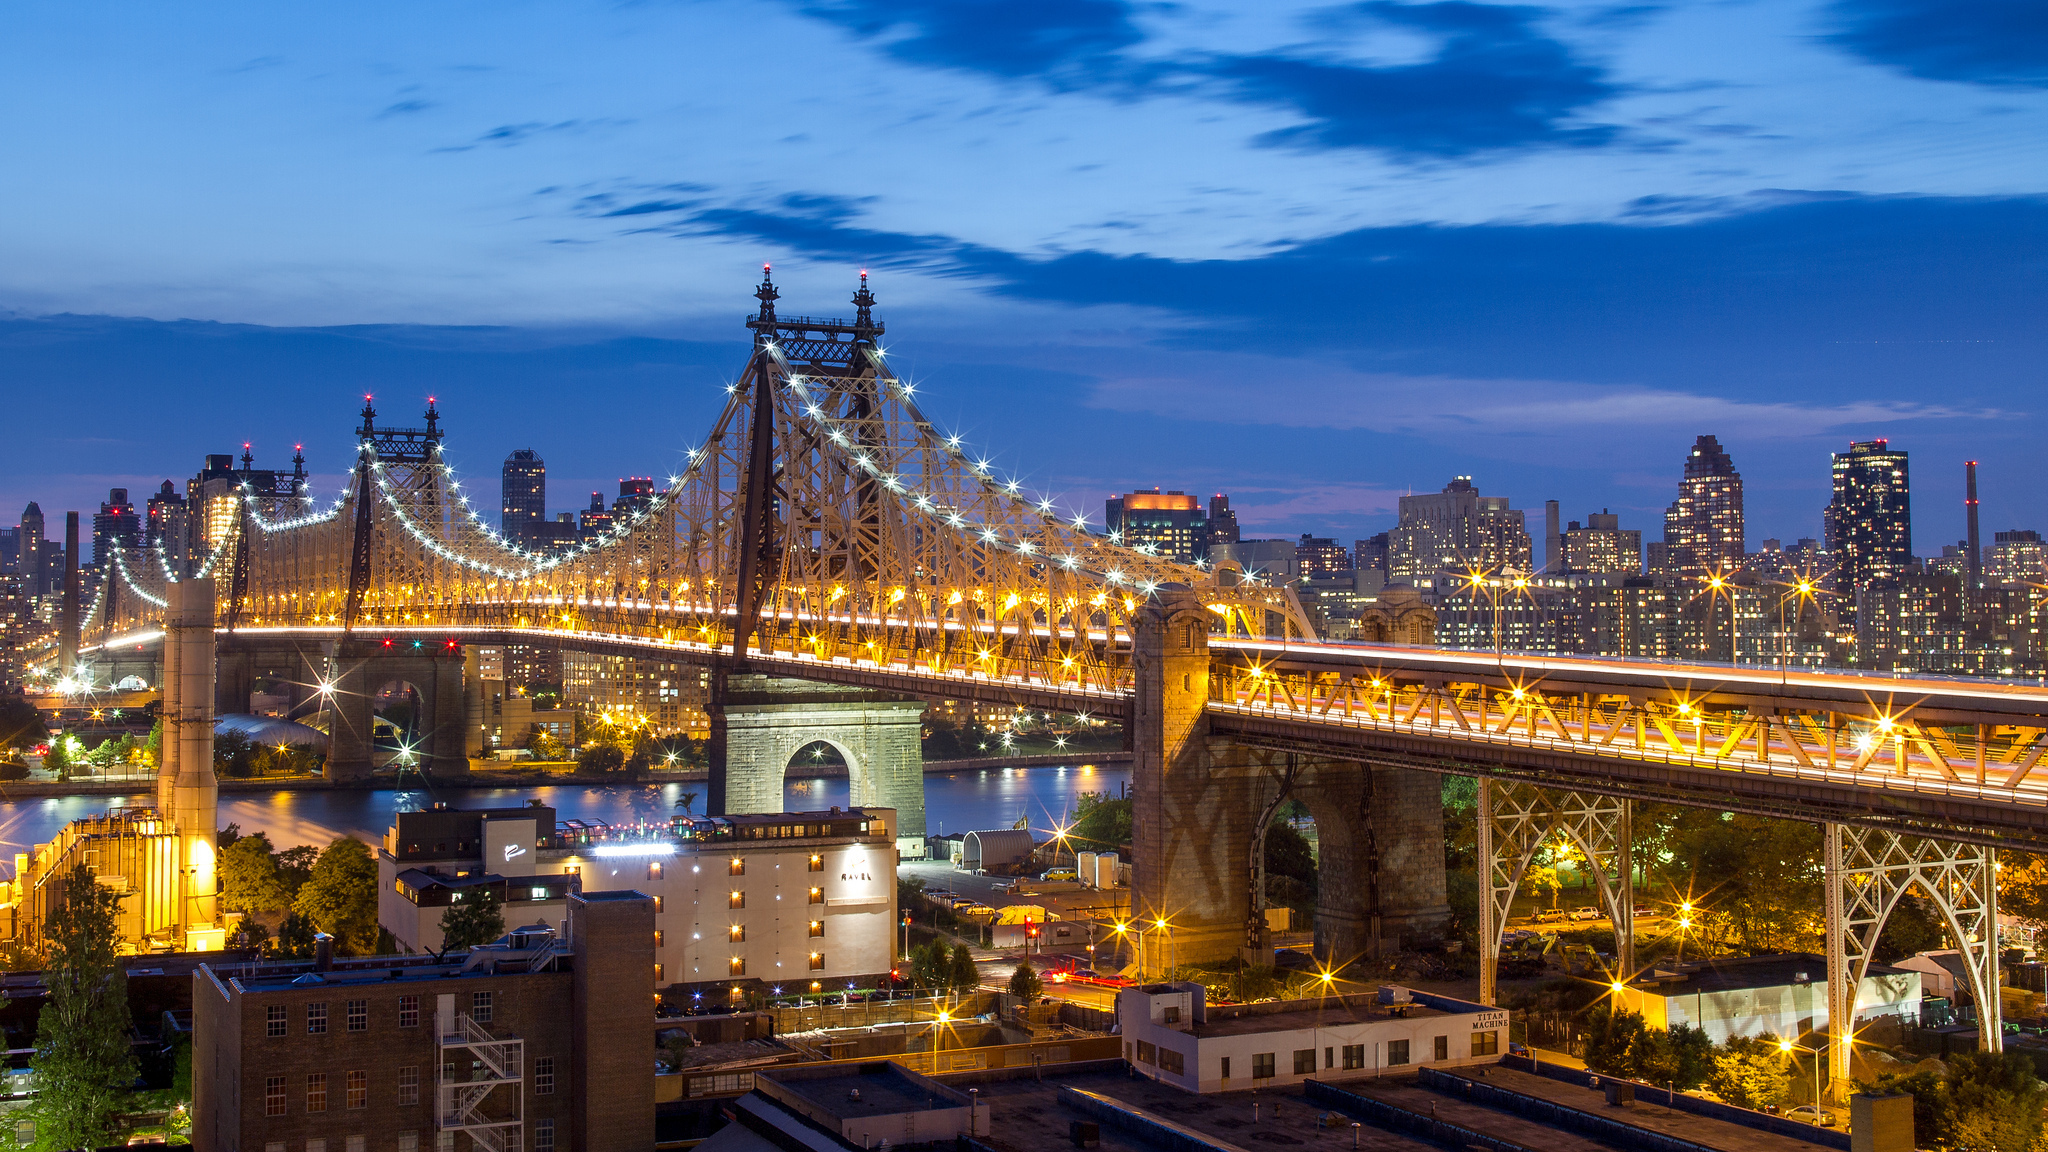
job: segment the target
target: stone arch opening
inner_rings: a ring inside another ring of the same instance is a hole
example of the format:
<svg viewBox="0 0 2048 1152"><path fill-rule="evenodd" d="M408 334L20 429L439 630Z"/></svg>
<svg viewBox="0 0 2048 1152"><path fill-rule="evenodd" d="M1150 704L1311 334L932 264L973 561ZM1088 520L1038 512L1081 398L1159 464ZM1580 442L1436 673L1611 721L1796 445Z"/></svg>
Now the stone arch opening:
<svg viewBox="0 0 2048 1152"><path fill-rule="evenodd" d="M809 741L793 750L784 767L782 785L785 809L792 811L812 811L851 806L854 793L853 779L859 761L856 755L841 743L828 737Z"/></svg>
<svg viewBox="0 0 2048 1152"><path fill-rule="evenodd" d="M431 718L426 713L427 693L408 677L385 677L370 694L370 740L374 756L379 764L404 758L409 753L420 748L431 726Z"/></svg>
<svg viewBox="0 0 2048 1152"><path fill-rule="evenodd" d="M921 727L924 703L857 689L762 677L734 677L722 708L726 733L725 762L709 788L716 814L779 812L789 808L785 787L794 762L810 760L807 750L821 744L835 751L846 766L847 806L896 809L899 850L916 858L925 854ZM806 810L831 806L805 802Z"/></svg>

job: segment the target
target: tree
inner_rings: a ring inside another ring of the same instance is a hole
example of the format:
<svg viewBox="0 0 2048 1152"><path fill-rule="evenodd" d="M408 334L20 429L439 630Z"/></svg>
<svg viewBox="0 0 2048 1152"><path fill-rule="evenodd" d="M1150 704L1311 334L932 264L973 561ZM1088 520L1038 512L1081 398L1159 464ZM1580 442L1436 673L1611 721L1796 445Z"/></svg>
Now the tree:
<svg viewBox="0 0 2048 1152"><path fill-rule="evenodd" d="M0 746L18 749L30 748L48 738L47 728L41 713L22 696L16 693L0 694Z"/></svg>
<svg viewBox="0 0 2048 1152"><path fill-rule="evenodd" d="M471 948L494 941L505 935L506 928L502 911L502 900L493 888L482 887L458 891L457 898L442 915L440 925L443 935L443 952Z"/></svg>
<svg viewBox="0 0 2048 1152"><path fill-rule="evenodd" d="M1008 992L1025 1000L1033 1000L1043 994L1043 981L1034 967L1027 962L1020 962L1013 972L1008 983Z"/></svg>
<svg viewBox="0 0 2048 1152"><path fill-rule="evenodd" d="M1106 793L1083 793L1077 795L1073 826L1070 831L1070 839L1114 850L1133 841L1133 801L1109 799Z"/></svg>
<svg viewBox="0 0 2048 1152"><path fill-rule="evenodd" d="M1638 1067L1647 1045L1647 1030L1643 1017L1634 1011L1615 1011L1610 1004L1600 1004L1588 1013L1584 1060L1588 1069L1604 1074L1634 1079L1639 1077Z"/></svg>
<svg viewBox="0 0 2048 1152"><path fill-rule="evenodd" d="M950 984L951 966L950 952L942 939L934 939L925 945L913 948L911 956L911 976L913 984L935 991L942 991Z"/></svg>
<svg viewBox="0 0 2048 1152"><path fill-rule="evenodd" d="M64 734L59 734L50 740L48 751L42 761L42 767L55 774L60 781L69 779L72 761L78 743L74 738Z"/></svg>
<svg viewBox="0 0 2048 1152"><path fill-rule="evenodd" d="M222 905L226 910L249 913L281 912L291 906L292 899L279 870L277 857L266 834L258 832L233 839L220 858Z"/></svg>
<svg viewBox="0 0 2048 1152"><path fill-rule="evenodd" d="M685 791L680 793L676 806L687 816L691 814L694 805L700 794L696 792Z"/></svg>
<svg viewBox="0 0 2048 1152"><path fill-rule="evenodd" d="M254 773L257 750L245 733L230 730L216 734L214 745L214 759L216 772L224 777L246 778Z"/></svg>
<svg viewBox="0 0 2048 1152"><path fill-rule="evenodd" d="M1960 1152L2032 1152L2043 1140L2043 1103L2048 1091L2035 1075L2029 1058L2021 1053L1991 1054L1972 1052L1949 1057L1946 1077L1929 1070L1884 1074L1871 1083L1858 1082L1861 1092L1908 1092L1915 1100L1915 1140L1918 1147L1952 1147Z"/></svg>
<svg viewBox="0 0 2048 1152"><path fill-rule="evenodd" d="M537 761L559 761L567 758L566 750L558 739L547 731L537 729L527 743L527 747Z"/></svg>
<svg viewBox="0 0 2048 1152"><path fill-rule="evenodd" d="M285 916L279 928L275 942L275 950L282 958L307 958L313 956L315 949L315 929L309 919L293 911Z"/></svg>
<svg viewBox="0 0 2048 1152"><path fill-rule="evenodd" d="M623 771L626 760L624 753L617 746L610 744L598 744L584 749L580 759L580 764L583 770L607 774Z"/></svg>
<svg viewBox="0 0 2048 1152"><path fill-rule="evenodd" d="M320 853L305 884L299 890L293 902L293 910L307 919L314 928L335 937L338 949L347 955L365 955L374 953L378 926L376 866L365 843L350 837L340 837Z"/></svg>
<svg viewBox="0 0 2048 1152"><path fill-rule="evenodd" d="M1721 1099L1741 1107L1756 1109L1781 1103L1789 1094L1791 1082L1789 1063L1779 1049L1776 1037L1767 1033L1753 1038L1733 1037L1713 1059L1706 1085Z"/></svg>
<svg viewBox="0 0 2048 1152"><path fill-rule="evenodd" d="M46 954L43 976L50 995L40 1012L35 1063L39 1084L34 1109L38 1147L53 1149L95 1148L117 1142L116 1116L136 1080L137 1068L127 1034L131 1026L125 974L119 962L116 922L120 898L81 863L64 876L62 893L44 927Z"/></svg>
<svg viewBox="0 0 2048 1152"><path fill-rule="evenodd" d="M955 946L951 953L949 969L949 982L955 992L973 991L981 980L969 946L963 943Z"/></svg>
<svg viewBox="0 0 2048 1152"><path fill-rule="evenodd" d="M289 895L294 899L309 877L319 855L319 850L311 845L298 845L278 853L277 858L280 879Z"/></svg>

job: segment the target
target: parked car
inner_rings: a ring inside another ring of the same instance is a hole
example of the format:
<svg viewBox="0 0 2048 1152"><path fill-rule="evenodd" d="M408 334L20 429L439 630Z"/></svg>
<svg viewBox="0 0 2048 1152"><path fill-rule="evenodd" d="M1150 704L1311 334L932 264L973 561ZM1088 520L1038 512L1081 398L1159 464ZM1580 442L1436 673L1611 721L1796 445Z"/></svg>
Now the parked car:
<svg viewBox="0 0 2048 1152"><path fill-rule="evenodd" d="M1798 1106L1788 1110L1785 1114L1788 1118L1822 1127L1833 1127L1837 1122L1836 1116L1831 1110L1809 1104Z"/></svg>
<svg viewBox="0 0 2048 1152"><path fill-rule="evenodd" d="M1602 913L1599 909L1591 907L1580 907L1570 911L1568 919L1573 922L1579 922L1596 921L1604 918Z"/></svg>
<svg viewBox="0 0 2048 1152"><path fill-rule="evenodd" d="M1632 911L1632 918L1640 920L1661 918L1662 914L1652 905L1636 905Z"/></svg>
<svg viewBox="0 0 2048 1152"><path fill-rule="evenodd" d="M1047 871L1041 875L1040 879L1048 882L1073 881L1078 878L1077 873L1072 868L1055 868Z"/></svg>
<svg viewBox="0 0 2048 1152"><path fill-rule="evenodd" d="M1564 921L1568 918L1568 913L1562 909L1553 908L1540 910L1536 912L1533 919L1537 923L1552 923Z"/></svg>

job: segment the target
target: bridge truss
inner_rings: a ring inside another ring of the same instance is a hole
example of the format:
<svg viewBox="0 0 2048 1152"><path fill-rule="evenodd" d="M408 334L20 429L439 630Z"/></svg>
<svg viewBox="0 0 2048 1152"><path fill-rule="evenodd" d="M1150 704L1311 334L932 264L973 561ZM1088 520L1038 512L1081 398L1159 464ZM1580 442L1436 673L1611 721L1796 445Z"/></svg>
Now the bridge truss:
<svg viewBox="0 0 2048 1152"><path fill-rule="evenodd" d="M429 402L424 430L383 427L366 401L349 489L323 511L281 518L251 487L236 522L198 571L228 575L220 625L228 630L322 632L431 628L642 642L698 655L916 669L918 674L1023 681L1083 694L1110 695L1125 690L1128 617L1161 585L1197 587L1213 607L1218 634L1304 640L1314 635L1292 591L1126 546L1026 493L931 424L885 359L864 281L855 321L777 317L777 291L764 273L752 355L707 438L663 492L563 555L516 546L483 522L443 455L439 412ZM153 628L174 573L158 553L126 549L87 625L103 636Z"/></svg>
<svg viewBox="0 0 2048 1152"><path fill-rule="evenodd" d="M444 457L439 414L430 401L422 429L382 426L366 401L349 487L331 507L312 512L302 494L242 488L238 511L194 573L221 579L220 629L337 637L369 631L563 644L886 689L1123 714L1133 705L1132 617L1164 589L1192 588L1211 616L1205 710L1215 737L1261 749L1483 778L1487 989L1506 912L1534 846L1557 834L1574 841L1597 870L1619 939L1629 938L1629 805L1648 800L1821 822L1829 831L1830 982L1836 996L1849 995L1897 891L1915 886L1936 901L1977 971L1995 983L1995 898L1983 895L1994 851L2048 849L2048 689L1990 682L1464 653L1318 642L1292 592L1223 569L1183 565L1087 529L936 430L886 359L864 281L852 320L777 316L778 293L764 271L749 357L708 436L662 491L565 553L538 552L506 540L481 519ZM121 549L85 624L89 636L130 642L161 627L168 584L182 577L156 550ZM1982 1004L1996 1045L1996 992Z"/></svg>

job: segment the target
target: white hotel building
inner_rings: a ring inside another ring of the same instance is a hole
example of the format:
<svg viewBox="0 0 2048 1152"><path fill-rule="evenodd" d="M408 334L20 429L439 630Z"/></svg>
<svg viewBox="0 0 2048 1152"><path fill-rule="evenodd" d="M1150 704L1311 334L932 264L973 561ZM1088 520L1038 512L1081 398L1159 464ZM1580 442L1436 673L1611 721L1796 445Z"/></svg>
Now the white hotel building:
<svg viewBox="0 0 2048 1152"><path fill-rule="evenodd" d="M481 889L500 895L507 929L543 922L556 927L565 917L568 892L638 890L656 901L655 986L737 1001L748 990L820 991L889 972L893 964L897 914L894 810L877 808L672 819L666 824L619 826L571 821L557 825L554 810L535 801L522 808L461 810L444 807L398 814L379 851L379 922L410 952L438 951L443 945L440 921L450 906Z"/></svg>

